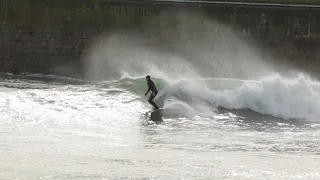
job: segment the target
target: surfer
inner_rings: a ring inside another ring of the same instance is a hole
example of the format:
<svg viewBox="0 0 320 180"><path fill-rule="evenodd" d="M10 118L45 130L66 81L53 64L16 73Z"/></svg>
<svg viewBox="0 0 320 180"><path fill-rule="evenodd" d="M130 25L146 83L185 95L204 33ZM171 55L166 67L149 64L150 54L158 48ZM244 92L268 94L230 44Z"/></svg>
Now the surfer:
<svg viewBox="0 0 320 180"><path fill-rule="evenodd" d="M11 71L9 72L15 75L20 75L21 73L20 72L20 68L15 68Z"/></svg>
<svg viewBox="0 0 320 180"><path fill-rule="evenodd" d="M154 110L159 109L159 108L155 103L154 101L153 103L153 100L157 94L158 92L156 87L153 81L151 80L149 75L147 75L146 78L148 87L148 91L145 94L146 97L150 90L152 91L152 92L149 98L148 102L154 106Z"/></svg>
<svg viewBox="0 0 320 180"><path fill-rule="evenodd" d="M12 73L14 75L27 75L28 73L27 72L23 73L20 72L20 68L15 68L8 73Z"/></svg>

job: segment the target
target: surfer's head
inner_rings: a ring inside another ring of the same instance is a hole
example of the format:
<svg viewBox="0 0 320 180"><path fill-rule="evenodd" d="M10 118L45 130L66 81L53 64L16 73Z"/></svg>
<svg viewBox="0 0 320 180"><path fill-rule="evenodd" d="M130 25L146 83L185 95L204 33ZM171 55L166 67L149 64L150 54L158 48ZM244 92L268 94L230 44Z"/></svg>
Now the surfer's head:
<svg viewBox="0 0 320 180"><path fill-rule="evenodd" d="M146 77L146 80L150 80L150 76L148 74Z"/></svg>

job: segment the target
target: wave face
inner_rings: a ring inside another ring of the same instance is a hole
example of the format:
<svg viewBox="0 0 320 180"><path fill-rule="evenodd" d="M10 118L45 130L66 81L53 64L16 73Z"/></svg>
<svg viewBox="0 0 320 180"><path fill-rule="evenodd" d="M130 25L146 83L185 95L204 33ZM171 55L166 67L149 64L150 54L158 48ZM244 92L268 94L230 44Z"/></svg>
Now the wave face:
<svg viewBox="0 0 320 180"><path fill-rule="evenodd" d="M283 77L279 75L273 75L262 79L259 81L249 81L233 79L208 79L196 80L194 79L171 82L160 79L155 79L156 84L160 90L159 94L155 101L159 104L165 107L175 107L179 106L185 108L189 111L200 113L215 110L219 107L225 108L231 110L235 110L248 109L258 113L284 119L294 119L317 120L320 116L320 83L309 78L303 75L291 79ZM116 82L112 85L122 88L128 89L134 93L142 96L146 90L146 84L144 78L140 78L134 79L126 78Z"/></svg>

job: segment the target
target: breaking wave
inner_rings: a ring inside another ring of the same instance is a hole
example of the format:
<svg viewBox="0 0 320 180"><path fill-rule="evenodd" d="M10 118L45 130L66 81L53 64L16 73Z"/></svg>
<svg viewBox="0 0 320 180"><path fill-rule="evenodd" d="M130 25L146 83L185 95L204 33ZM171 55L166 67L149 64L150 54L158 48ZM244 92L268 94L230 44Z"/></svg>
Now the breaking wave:
<svg viewBox="0 0 320 180"><path fill-rule="evenodd" d="M214 110L218 107L222 107L230 110L249 109L255 112L284 119L296 119L315 120L320 117L320 83L304 75L300 75L295 78L285 78L279 75L274 75L263 78L259 81L251 81L232 79L221 79L217 78L196 80L197 79L182 80L171 82L160 79L155 79L156 84L160 90L159 94L156 99L157 103L165 107L172 106L183 106L195 111L204 110ZM145 78L127 78L114 82L112 85L129 90L142 97L146 89Z"/></svg>

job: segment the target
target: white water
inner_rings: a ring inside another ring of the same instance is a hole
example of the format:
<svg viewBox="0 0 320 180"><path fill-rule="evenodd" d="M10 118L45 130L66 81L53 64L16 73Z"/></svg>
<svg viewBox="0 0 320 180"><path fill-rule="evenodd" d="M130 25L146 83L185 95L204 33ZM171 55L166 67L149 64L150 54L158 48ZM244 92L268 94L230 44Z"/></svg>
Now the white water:
<svg viewBox="0 0 320 180"><path fill-rule="evenodd" d="M295 78L284 78L278 75L266 77L259 81L242 81L242 86L240 81L223 80L225 83L230 85L234 82L238 82L238 85L233 85L238 88L221 89L217 88L222 85L217 79L213 79L199 82L199 80L186 81L175 83L158 95L166 94L168 99L172 96L174 96L185 103L195 106L201 106L201 108L208 108L221 107L229 109L248 109L263 114L285 119L295 119L319 122L320 114L320 83L307 77L308 76L300 75ZM212 83L216 86L214 90L207 86Z"/></svg>
<svg viewBox="0 0 320 180"><path fill-rule="evenodd" d="M214 92L211 94L211 100L220 106L230 109L243 109L247 108L260 113L286 119L299 119L314 120L318 120L320 116L320 83L312 80L302 75L297 78L289 79L281 78L283 77L277 75L264 79L260 82L254 83L250 82L245 84L238 89L220 92Z"/></svg>
<svg viewBox="0 0 320 180"><path fill-rule="evenodd" d="M284 180L293 179L315 180L320 178L319 170L320 128L319 124L312 122L274 119L250 112L216 111L206 117L197 116L166 118L160 125L148 124L145 113L149 108L144 97L123 89L103 88L99 85L75 85L24 80L14 81L4 79L2 85L10 88L1 87L0 92L1 97L0 104L2 118L0 124L0 179L132 179L253 179L257 180L268 179ZM284 82L288 82L287 88L303 87L298 82L308 83L312 82L297 79L290 81L280 79ZM239 94L247 85L235 91L226 91L232 96ZM317 87L313 81L308 87ZM195 106L187 105L192 110L196 110ZM234 101L236 105L243 103ZM251 94L257 90L253 88ZM307 99L310 94L305 93ZM309 104L305 104L300 110ZM197 108L201 109L200 103Z"/></svg>

